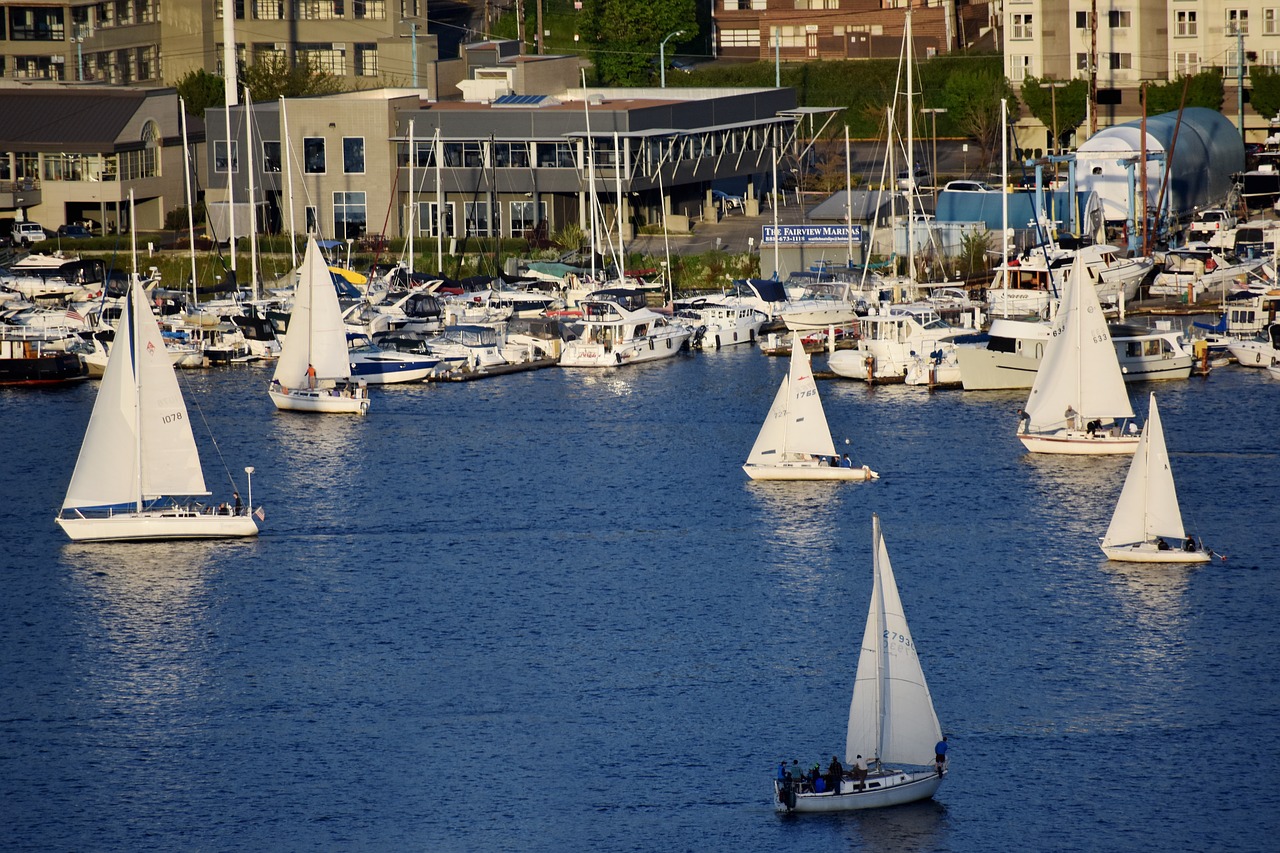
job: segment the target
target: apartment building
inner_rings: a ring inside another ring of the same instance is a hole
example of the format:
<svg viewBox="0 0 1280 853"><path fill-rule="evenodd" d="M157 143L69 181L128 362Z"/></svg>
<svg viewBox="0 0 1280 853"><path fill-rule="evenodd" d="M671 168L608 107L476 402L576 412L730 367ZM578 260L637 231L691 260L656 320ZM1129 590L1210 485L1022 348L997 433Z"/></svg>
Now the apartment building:
<svg viewBox="0 0 1280 853"><path fill-rule="evenodd" d="M1100 127L1120 123L1140 116L1139 90L1144 81L1160 83L1215 67L1223 74L1225 91L1224 111L1239 123L1236 107L1239 78L1243 77L1246 105L1245 128L1255 136L1266 132L1268 117L1257 116L1247 107L1248 67L1258 64L1280 69L1280 0L1068 0L1064 3L1047 0L1003 0L1006 75L1016 89L1028 77L1046 77L1057 80L1088 79L1092 67L1097 87L1097 122Z"/></svg>
<svg viewBox="0 0 1280 853"><path fill-rule="evenodd" d="M799 61L892 58L900 54L904 25L904 12L909 2L913 11L913 37L916 56L922 58L984 44L996 48L993 33L999 17L992 14L995 4L981 0L712 0L715 55L725 58L795 62Z"/></svg>
<svg viewBox="0 0 1280 853"><path fill-rule="evenodd" d="M222 72L224 0L110 0L57 2L0 0L0 77L11 78L155 85L173 83L194 69ZM267 57L306 60L343 79L344 88L372 88L391 85L418 85L429 88L434 81L430 74L438 57L437 36L426 33L427 0L225 0L233 11L237 61L252 63Z"/></svg>

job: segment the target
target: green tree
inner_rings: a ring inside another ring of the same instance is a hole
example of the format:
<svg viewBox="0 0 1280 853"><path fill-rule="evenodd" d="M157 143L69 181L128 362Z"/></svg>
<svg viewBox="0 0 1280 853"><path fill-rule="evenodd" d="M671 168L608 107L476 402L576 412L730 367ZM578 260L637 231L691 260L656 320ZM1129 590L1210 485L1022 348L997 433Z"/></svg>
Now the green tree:
<svg viewBox="0 0 1280 853"><path fill-rule="evenodd" d="M241 85L248 88L250 96L256 104L276 100L282 97L298 97L334 94L344 90L341 79L317 66L313 60L305 59L291 63L284 57L265 58L240 70Z"/></svg>
<svg viewBox="0 0 1280 853"><path fill-rule="evenodd" d="M1016 98L1002 73L992 68L961 69L948 78L943 89L943 98L947 105L949 118L956 128L978 142L981 157L980 168L986 167L990 162L1000 138L1001 119L1000 102L1002 98L1008 99L1011 115L1016 109Z"/></svg>
<svg viewBox="0 0 1280 853"><path fill-rule="evenodd" d="M1030 113L1046 127L1053 131L1056 110L1056 126L1059 144L1070 136L1083 122L1087 115L1088 85L1087 80L1053 81L1048 78L1026 77L1020 91L1020 100ZM1058 88L1041 88L1041 84L1059 82Z"/></svg>
<svg viewBox="0 0 1280 853"><path fill-rule="evenodd" d="M201 118L208 107L221 107L224 103L224 78L203 69L196 69L185 74L175 85L179 96L183 99L187 113Z"/></svg>
<svg viewBox="0 0 1280 853"><path fill-rule="evenodd" d="M602 83L612 85L641 85L651 82L656 72L655 62L661 40L674 31L684 31L677 39L693 40L698 32L695 0L588 0L584 5L581 29L592 55L597 79ZM674 51L674 40L667 42L669 51Z"/></svg>
<svg viewBox="0 0 1280 853"><path fill-rule="evenodd" d="M1183 93L1185 87L1186 97L1185 106L1194 106L1203 107L1217 111L1221 110L1224 98L1223 78L1217 68L1211 68L1189 77L1180 76L1164 84L1147 86L1147 115L1154 115L1177 111L1183 103Z"/></svg>
<svg viewBox="0 0 1280 853"><path fill-rule="evenodd" d="M1250 68L1251 89L1250 94L1250 102L1257 113L1263 118L1270 119L1280 114L1280 73L1267 66L1255 65Z"/></svg>

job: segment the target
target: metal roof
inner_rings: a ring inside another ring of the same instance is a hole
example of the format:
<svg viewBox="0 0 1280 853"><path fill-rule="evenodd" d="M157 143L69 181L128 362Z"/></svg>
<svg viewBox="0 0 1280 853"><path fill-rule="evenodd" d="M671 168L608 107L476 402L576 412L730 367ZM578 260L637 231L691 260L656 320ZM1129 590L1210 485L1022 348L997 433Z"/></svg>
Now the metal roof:
<svg viewBox="0 0 1280 853"><path fill-rule="evenodd" d="M0 113L5 119L0 125L0 150L17 151L55 150L72 153L92 153L115 150L120 140L120 135L147 99L147 92L139 90L110 90L96 87L80 89L0 89ZM127 140L139 144L142 140ZM122 147L139 147L132 144Z"/></svg>

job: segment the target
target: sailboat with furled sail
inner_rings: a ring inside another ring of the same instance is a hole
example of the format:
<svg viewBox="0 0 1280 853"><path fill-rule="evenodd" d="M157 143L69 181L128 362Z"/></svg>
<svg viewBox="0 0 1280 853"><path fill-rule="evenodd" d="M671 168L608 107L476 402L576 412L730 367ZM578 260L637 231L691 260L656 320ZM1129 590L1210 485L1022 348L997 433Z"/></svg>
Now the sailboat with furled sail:
<svg viewBox="0 0 1280 853"><path fill-rule="evenodd" d="M793 331L789 371L780 386L743 469L752 480L825 480L858 481L879 478L878 474L866 466L854 467L837 456L810 362L799 333Z"/></svg>
<svg viewBox="0 0 1280 853"><path fill-rule="evenodd" d="M1084 262L1077 255L1065 285L1063 298L1054 322L1052 333L1023 411L1016 435L1030 452L1065 454L1126 454L1134 452L1139 442L1136 424L1125 430L1125 421L1134 416L1110 332L1095 289L1087 277Z"/></svg>
<svg viewBox="0 0 1280 853"><path fill-rule="evenodd" d="M848 811L899 805L933 797L947 773L946 762L937 760L938 743L942 740L941 728L906 619L878 517L873 515L873 586L850 705L845 750L845 764L854 772L838 774L834 768L826 780L803 781L785 777L775 782L775 807L780 813Z"/></svg>
<svg viewBox="0 0 1280 853"><path fill-rule="evenodd" d="M1185 533L1156 399L1152 392L1147 421L1106 534L1101 541L1101 548L1109 559L1122 562L1187 563L1209 562L1211 554Z"/></svg>
<svg viewBox="0 0 1280 853"><path fill-rule="evenodd" d="M153 540L248 537L259 533L252 514L232 509L218 510L192 502L193 497L208 495L186 405L159 327L135 270L111 351L64 503L56 522L75 541ZM252 507L251 486L248 506Z"/></svg>
<svg viewBox="0 0 1280 853"><path fill-rule="evenodd" d="M370 403L367 386L362 382L353 382L344 321L330 271L313 236L309 235L286 334L269 389L269 396L278 409L307 412L366 414Z"/></svg>

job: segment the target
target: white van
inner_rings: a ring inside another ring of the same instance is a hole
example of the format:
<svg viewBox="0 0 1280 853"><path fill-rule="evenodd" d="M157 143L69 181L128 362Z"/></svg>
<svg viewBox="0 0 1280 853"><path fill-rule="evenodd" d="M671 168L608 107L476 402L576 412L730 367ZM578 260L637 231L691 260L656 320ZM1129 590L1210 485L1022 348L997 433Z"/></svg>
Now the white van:
<svg viewBox="0 0 1280 853"><path fill-rule="evenodd" d="M11 234L12 243L16 245L27 245L47 239L48 235L38 223L27 221L13 223Z"/></svg>

